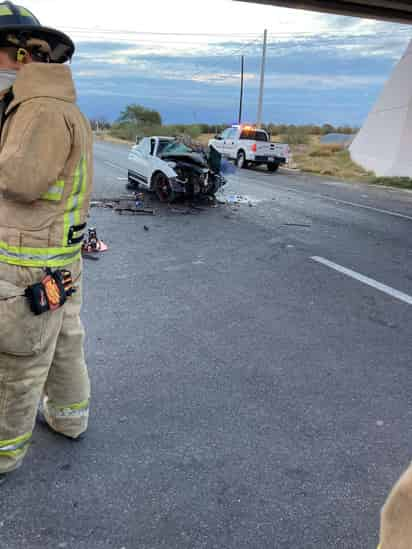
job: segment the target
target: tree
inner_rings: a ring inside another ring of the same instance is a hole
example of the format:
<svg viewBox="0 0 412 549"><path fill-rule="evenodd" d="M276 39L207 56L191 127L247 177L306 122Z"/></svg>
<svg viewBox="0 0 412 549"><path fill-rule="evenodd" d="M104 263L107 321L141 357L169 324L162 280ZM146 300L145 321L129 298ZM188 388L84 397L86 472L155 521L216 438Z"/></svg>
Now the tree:
<svg viewBox="0 0 412 549"><path fill-rule="evenodd" d="M127 106L121 113L118 121L120 124L127 123L132 123L138 126L149 126L162 125L162 121L160 113L154 110L148 109L140 105L136 104L132 104Z"/></svg>

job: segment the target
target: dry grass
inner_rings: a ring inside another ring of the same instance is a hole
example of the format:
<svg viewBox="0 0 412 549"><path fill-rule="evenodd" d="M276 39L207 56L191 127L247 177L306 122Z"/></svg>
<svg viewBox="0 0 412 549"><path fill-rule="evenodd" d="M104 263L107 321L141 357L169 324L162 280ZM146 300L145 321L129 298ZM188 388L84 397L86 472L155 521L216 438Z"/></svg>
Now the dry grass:
<svg viewBox="0 0 412 549"><path fill-rule="evenodd" d="M374 173L367 171L352 161L348 150L337 144L320 144L318 136L312 136L312 145L302 145L292 146L292 158L291 167L297 168L304 172L333 177L347 181L360 181L377 185L381 185L401 188L406 189L412 189L412 179L405 177L376 177Z"/></svg>
<svg viewBox="0 0 412 549"><path fill-rule="evenodd" d="M105 141L113 143L117 143L134 145L135 143L134 141L130 141L118 138L110 135L111 134L105 133L99 133L95 132L95 138L96 140Z"/></svg>
<svg viewBox="0 0 412 549"><path fill-rule="evenodd" d="M214 138L215 134L201 134L197 139L196 137L196 141L200 143L204 146L207 146L210 139Z"/></svg>
<svg viewBox="0 0 412 549"><path fill-rule="evenodd" d="M307 146L303 145L292 147L293 166L301 170L301 171L348 180L369 180L373 178L373 173L367 171L353 162L350 157L349 151L336 144L320 144L318 139L312 139L312 144Z"/></svg>

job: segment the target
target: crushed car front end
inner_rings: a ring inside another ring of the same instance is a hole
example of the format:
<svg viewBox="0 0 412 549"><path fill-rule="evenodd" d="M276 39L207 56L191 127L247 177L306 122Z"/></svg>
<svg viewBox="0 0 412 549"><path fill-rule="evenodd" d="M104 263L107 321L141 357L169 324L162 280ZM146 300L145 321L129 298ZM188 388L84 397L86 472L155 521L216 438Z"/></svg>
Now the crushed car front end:
<svg viewBox="0 0 412 549"><path fill-rule="evenodd" d="M161 158L172 168L177 177L170 179L170 183L175 193L190 198L203 195L212 196L227 182L220 172L215 170L215 166L210 165L207 155L201 152L199 153L180 143L177 142L172 144L163 151Z"/></svg>

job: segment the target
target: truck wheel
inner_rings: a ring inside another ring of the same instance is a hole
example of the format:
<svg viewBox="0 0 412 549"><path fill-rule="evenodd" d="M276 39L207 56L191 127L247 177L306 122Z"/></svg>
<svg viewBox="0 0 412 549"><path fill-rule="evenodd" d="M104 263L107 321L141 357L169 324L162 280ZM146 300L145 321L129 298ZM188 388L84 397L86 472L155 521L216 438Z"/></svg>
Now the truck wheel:
<svg viewBox="0 0 412 549"><path fill-rule="evenodd" d="M240 169L249 167L248 166L248 163L247 163L244 151L242 151L242 150L238 152L237 157L237 165Z"/></svg>
<svg viewBox="0 0 412 549"><path fill-rule="evenodd" d="M139 184L132 176L129 170L128 173L128 177L127 179L128 181L126 185L126 188L130 190L138 190L139 186Z"/></svg>
<svg viewBox="0 0 412 549"><path fill-rule="evenodd" d="M176 197L168 177L164 174L160 172L153 175L152 184L152 188L156 194L160 202L167 203L171 203Z"/></svg>
<svg viewBox="0 0 412 549"><path fill-rule="evenodd" d="M267 166L268 171L272 173L277 171L279 167L279 164L275 162L276 163L268 163Z"/></svg>

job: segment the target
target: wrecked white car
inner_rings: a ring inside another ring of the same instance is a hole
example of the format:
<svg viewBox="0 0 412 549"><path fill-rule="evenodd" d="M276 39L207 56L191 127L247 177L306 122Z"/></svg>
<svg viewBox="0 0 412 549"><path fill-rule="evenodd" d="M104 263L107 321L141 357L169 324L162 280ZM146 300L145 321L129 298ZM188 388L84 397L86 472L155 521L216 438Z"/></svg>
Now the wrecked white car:
<svg viewBox="0 0 412 549"><path fill-rule="evenodd" d="M198 151L174 138L154 136L141 139L130 151L128 158L128 186L133 189L142 188L154 192L162 202L171 202L179 196L184 196L190 199L200 195L206 195L213 196L226 182L220 171L221 155L211 147L208 152Z"/></svg>

